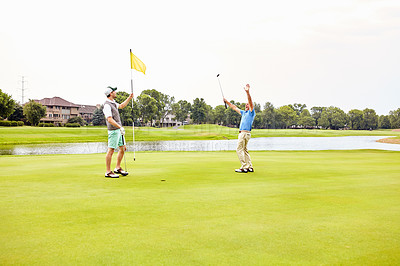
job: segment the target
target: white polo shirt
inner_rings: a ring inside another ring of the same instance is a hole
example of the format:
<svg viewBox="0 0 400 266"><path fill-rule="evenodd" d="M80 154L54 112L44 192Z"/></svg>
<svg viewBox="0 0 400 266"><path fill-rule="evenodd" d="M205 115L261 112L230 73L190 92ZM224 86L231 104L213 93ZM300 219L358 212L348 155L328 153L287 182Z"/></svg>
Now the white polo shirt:
<svg viewBox="0 0 400 266"><path fill-rule="evenodd" d="M103 112L105 116L106 119L111 116L112 118L112 114L111 107L107 104L105 104L103 108ZM111 101L111 100L107 98L106 101L113 103L115 103L117 107L118 110L119 106L119 105L115 100Z"/></svg>

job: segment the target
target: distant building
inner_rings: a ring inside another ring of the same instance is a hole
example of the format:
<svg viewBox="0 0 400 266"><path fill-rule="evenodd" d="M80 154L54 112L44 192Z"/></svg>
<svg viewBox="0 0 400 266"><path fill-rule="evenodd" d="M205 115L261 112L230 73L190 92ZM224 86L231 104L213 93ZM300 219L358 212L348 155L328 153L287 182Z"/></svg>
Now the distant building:
<svg viewBox="0 0 400 266"><path fill-rule="evenodd" d="M59 97L54 97L52 98L44 98L40 100L35 100L35 102L39 103L46 106L46 116L39 121L41 122L59 124L63 124L67 123L68 119L80 116L89 123L93 120L93 114L96 109L96 106L86 105L78 105L65 100Z"/></svg>
<svg viewBox="0 0 400 266"><path fill-rule="evenodd" d="M175 115L170 113L168 113L166 117L165 117L163 121L160 125L162 127L173 127L178 126L187 125L191 123L192 123L192 119L190 119L190 115L188 115L186 119L182 122L183 121L177 121Z"/></svg>
<svg viewBox="0 0 400 266"><path fill-rule="evenodd" d="M94 112L97 108L96 106L86 105L80 105L79 109L78 110L80 116L89 124L92 122L93 118Z"/></svg>
<svg viewBox="0 0 400 266"><path fill-rule="evenodd" d="M179 121L176 121L175 119L175 115L171 114L167 114L167 115L163 120L163 122L159 125L162 127L169 127L180 126L183 124Z"/></svg>

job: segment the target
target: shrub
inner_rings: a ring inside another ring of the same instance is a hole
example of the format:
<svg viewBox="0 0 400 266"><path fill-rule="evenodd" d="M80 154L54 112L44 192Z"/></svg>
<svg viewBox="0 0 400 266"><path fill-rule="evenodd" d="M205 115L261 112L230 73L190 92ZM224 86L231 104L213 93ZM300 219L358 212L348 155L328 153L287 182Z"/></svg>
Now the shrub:
<svg viewBox="0 0 400 266"><path fill-rule="evenodd" d="M65 124L65 127L78 127L82 126L78 123L69 123Z"/></svg>
<svg viewBox="0 0 400 266"><path fill-rule="evenodd" d="M6 121L2 120L1 122L0 120L0 126L12 127L17 126L23 126L24 124L24 122L22 121Z"/></svg>
<svg viewBox="0 0 400 266"><path fill-rule="evenodd" d="M38 127L53 127L56 126L52 123L40 123L39 122Z"/></svg>
<svg viewBox="0 0 400 266"><path fill-rule="evenodd" d="M67 123L70 124L74 123L78 123L83 126L87 124L87 123L82 117L78 116L79 117L75 117L68 119Z"/></svg>
<svg viewBox="0 0 400 266"><path fill-rule="evenodd" d="M29 100L29 103L26 103L23 108L23 113L24 115L31 124L35 126L36 125L39 123L41 118L46 117L46 107L41 104L36 102L33 100Z"/></svg>
<svg viewBox="0 0 400 266"><path fill-rule="evenodd" d="M11 126L11 121L0 121L0 126L4 126L9 127Z"/></svg>

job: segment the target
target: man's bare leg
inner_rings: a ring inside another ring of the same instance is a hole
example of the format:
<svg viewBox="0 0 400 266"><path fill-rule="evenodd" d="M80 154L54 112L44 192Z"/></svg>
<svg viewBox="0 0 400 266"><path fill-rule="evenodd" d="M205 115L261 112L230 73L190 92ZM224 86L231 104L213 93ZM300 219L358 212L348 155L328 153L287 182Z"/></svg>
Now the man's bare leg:
<svg viewBox="0 0 400 266"><path fill-rule="evenodd" d="M124 155L125 149L126 151L126 146L121 146L120 145L118 154L117 159L117 161L116 168L119 169L122 167L120 165Z"/></svg>
<svg viewBox="0 0 400 266"><path fill-rule="evenodd" d="M106 169L107 173L111 172L111 166L112 156L114 152L114 149L110 148L108 148L108 150L106 154Z"/></svg>

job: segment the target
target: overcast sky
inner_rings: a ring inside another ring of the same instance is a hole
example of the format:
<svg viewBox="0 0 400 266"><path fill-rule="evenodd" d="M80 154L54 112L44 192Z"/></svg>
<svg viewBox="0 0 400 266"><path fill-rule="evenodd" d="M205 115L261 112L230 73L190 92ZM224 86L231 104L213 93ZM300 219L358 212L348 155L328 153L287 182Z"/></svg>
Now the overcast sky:
<svg viewBox="0 0 400 266"><path fill-rule="evenodd" d="M23 75L28 82L25 100L57 96L77 104L97 104L105 101L103 92L108 85L117 86L119 90L130 92L131 75L129 49L147 65L146 75L133 70L135 98L144 89L156 89L166 94L190 101L197 97L204 98L209 105L223 104L216 75L220 73L220 79L226 99L245 102L246 98L243 88L246 83L250 84L253 101L263 104L268 101L276 107L288 104L303 103L309 108L316 106L336 106L347 112L352 109L374 108L378 114L385 114L400 107L400 1L348 0L320 0L244 1L224 0L180 1L174 0L166 1L136 0L122 1L80 1L6 0L0 2L0 88L21 102L21 80Z"/></svg>

